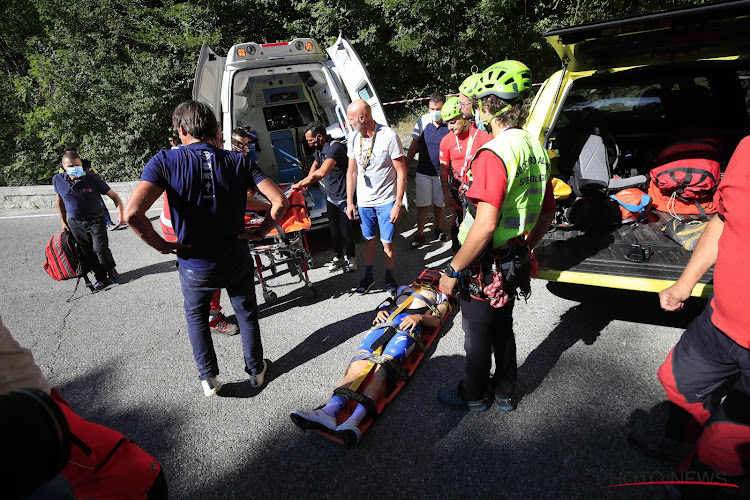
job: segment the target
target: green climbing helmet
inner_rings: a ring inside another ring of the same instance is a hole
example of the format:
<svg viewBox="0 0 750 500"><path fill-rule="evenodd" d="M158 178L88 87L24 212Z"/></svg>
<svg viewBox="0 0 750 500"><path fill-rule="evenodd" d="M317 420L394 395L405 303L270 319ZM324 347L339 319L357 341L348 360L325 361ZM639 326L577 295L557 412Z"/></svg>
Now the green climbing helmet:
<svg viewBox="0 0 750 500"><path fill-rule="evenodd" d="M459 88L459 92L464 95L470 98L475 94L476 86L482 74L477 73L473 73L462 82Z"/></svg>
<svg viewBox="0 0 750 500"><path fill-rule="evenodd" d="M490 95L494 95L506 101L512 102L525 97L531 88L532 84L532 79L531 70L524 64L518 61L512 60L506 60L494 64L487 68L481 75L474 89L474 95L479 98L486 97Z"/></svg>
<svg viewBox="0 0 750 500"><path fill-rule="evenodd" d="M445 102L442 108L442 121L446 122L456 117L461 115L460 107L458 103L460 99L456 96L448 98Z"/></svg>

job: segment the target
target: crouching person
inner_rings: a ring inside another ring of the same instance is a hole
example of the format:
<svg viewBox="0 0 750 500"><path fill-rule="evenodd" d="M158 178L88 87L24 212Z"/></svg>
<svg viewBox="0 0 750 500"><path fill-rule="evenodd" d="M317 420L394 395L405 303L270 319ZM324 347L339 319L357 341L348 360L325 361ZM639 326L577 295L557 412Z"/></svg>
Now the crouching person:
<svg viewBox="0 0 750 500"><path fill-rule="evenodd" d="M369 412L374 412L376 403L389 392L389 379L413 351L416 341L421 338L423 328L439 328L450 312L450 303L445 295L428 286L416 284L399 288L395 301L378 312L373 322L374 327L363 338L356 354L350 362L334 394L324 406L311 411L293 410L290 415L293 422L304 430L315 429L335 434L347 445L357 444L362 436L359 427ZM337 425L337 414L347 404L349 397L359 402L351 416L341 424ZM380 359L381 363L375 363L373 376L363 390L359 386L368 372L368 364L372 364L372 359ZM378 355L382 347L382 355Z"/></svg>

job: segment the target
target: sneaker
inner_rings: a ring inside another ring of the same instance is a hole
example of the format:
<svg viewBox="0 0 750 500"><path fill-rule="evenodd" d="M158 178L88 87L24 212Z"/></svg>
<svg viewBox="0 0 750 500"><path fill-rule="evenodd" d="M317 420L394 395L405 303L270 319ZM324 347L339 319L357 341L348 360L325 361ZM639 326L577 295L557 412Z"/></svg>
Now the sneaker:
<svg viewBox="0 0 750 500"><path fill-rule="evenodd" d="M424 234L421 234L417 233L411 243L412 248L418 248L424 245L425 245L426 241Z"/></svg>
<svg viewBox="0 0 750 500"><path fill-rule="evenodd" d="M330 272L335 272L339 270L346 269L347 263L343 258L335 257L331 261L326 264L326 266Z"/></svg>
<svg viewBox="0 0 750 500"><path fill-rule="evenodd" d="M514 410L514 406L512 401L510 397L506 398L502 398L496 395L494 397L494 403L496 407L503 411L510 411Z"/></svg>
<svg viewBox="0 0 750 500"><path fill-rule="evenodd" d="M445 232L441 229L437 229L435 233L435 241L444 242L448 240L448 238Z"/></svg>
<svg viewBox="0 0 750 500"><path fill-rule="evenodd" d="M250 375L250 384L252 388L259 388L263 386L265 380L265 376L267 372L268 364L265 359L263 362L263 370L255 375Z"/></svg>
<svg viewBox="0 0 750 500"><path fill-rule="evenodd" d="M368 292L373 286L375 282L372 276L363 277L355 291L360 294L364 294Z"/></svg>
<svg viewBox="0 0 750 500"><path fill-rule="evenodd" d="M222 389L223 384L219 381L217 377L210 377L209 379L201 381L202 386L204 391L204 395L207 397L213 396Z"/></svg>
<svg viewBox="0 0 750 500"><path fill-rule="evenodd" d="M93 292L98 292L103 290L107 287L112 284L109 280L105 280L107 281L97 281L93 286Z"/></svg>
<svg viewBox="0 0 750 500"><path fill-rule="evenodd" d="M439 391L438 398L440 402L450 407L457 409L463 409L471 411L486 411L490 406L490 400L486 398L477 400L464 400L458 393L458 389L447 389Z"/></svg>
<svg viewBox="0 0 750 500"><path fill-rule="evenodd" d="M652 457L675 463L681 463L690 452L695 448L695 444L668 438L662 435L652 434L642 430L633 430L628 435L628 443L639 452Z"/></svg>
<svg viewBox="0 0 750 500"><path fill-rule="evenodd" d="M329 415L320 408L312 411L292 410L290 416L293 423L304 430L310 430L315 429L335 431L336 429L336 417Z"/></svg>
<svg viewBox="0 0 750 500"><path fill-rule="evenodd" d="M108 276L111 282L115 283L116 284L121 284L121 279L119 274L114 268L108 272Z"/></svg>
<svg viewBox="0 0 750 500"><path fill-rule="evenodd" d="M392 295L396 295L398 288L398 286L393 276L390 276L385 279L385 287L386 291Z"/></svg>
<svg viewBox="0 0 750 500"><path fill-rule="evenodd" d="M239 329L238 325L233 323L229 322L223 314L219 312L214 319L209 322L209 326L212 332L219 334L230 336L235 335L239 333Z"/></svg>
<svg viewBox="0 0 750 500"><path fill-rule="evenodd" d="M341 439L346 446L354 446L360 441L361 433L356 423L352 420L348 419L339 426L335 428L335 435Z"/></svg>
<svg viewBox="0 0 750 500"><path fill-rule="evenodd" d="M346 260L345 270L348 272L354 272L358 270L358 267L356 261L354 257L350 258L347 257Z"/></svg>

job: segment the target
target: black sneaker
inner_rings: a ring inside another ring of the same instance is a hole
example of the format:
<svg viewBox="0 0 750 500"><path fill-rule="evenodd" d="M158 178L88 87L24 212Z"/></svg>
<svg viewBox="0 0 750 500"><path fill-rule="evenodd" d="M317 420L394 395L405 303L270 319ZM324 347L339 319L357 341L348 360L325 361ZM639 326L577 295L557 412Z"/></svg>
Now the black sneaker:
<svg viewBox="0 0 750 500"><path fill-rule="evenodd" d="M375 282L373 276L366 276L361 279L359 286L355 289L356 293L363 294L367 293L373 286Z"/></svg>
<svg viewBox="0 0 750 500"><path fill-rule="evenodd" d="M435 233L435 241L444 242L448 240L448 236L447 235L442 229L438 229Z"/></svg>
<svg viewBox="0 0 750 500"><path fill-rule="evenodd" d="M487 398L476 400L464 400L458 393L458 389L447 389L439 391L438 398L440 402L448 406L456 409L460 409L478 412L488 410L491 404L491 400Z"/></svg>
<svg viewBox="0 0 750 500"><path fill-rule="evenodd" d="M510 411L514 410L514 405L510 397L504 398L500 397L496 395L494 397L494 403L500 410L505 411Z"/></svg>
<svg viewBox="0 0 750 500"><path fill-rule="evenodd" d="M417 233L415 237L411 243L412 248L418 248L424 245L425 245L426 241L424 234L421 234Z"/></svg>
<svg viewBox="0 0 750 500"><path fill-rule="evenodd" d="M109 280L113 283L118 285L122 283L122 281L119 274L116 270L115 268L114 268L107 272L109 273L108 274Z"/></svg>
<svg viewBox="0 0 750 500"><path fill-rule="evenodd" d="M633 430L628 435L628 443L639 452L652 457L675 463L681 463L684 459L694 448L696 444L683 441L674 440L661 435L649 433L643 430Z"/></svg>

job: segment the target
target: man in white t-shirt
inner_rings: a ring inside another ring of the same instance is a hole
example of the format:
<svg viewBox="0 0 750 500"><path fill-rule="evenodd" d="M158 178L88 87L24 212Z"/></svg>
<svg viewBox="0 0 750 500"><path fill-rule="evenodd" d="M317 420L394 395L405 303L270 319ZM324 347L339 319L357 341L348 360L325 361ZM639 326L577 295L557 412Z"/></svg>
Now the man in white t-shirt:
<svg viewBox="0 0 750 500"><path fill-rule="evenodd" d="M363 100L356 100L347 107L347 120L354 130L348 141L347 156L349 160L347 175L347 216L353 220L355 208L354 202L355 190L365 247L364 251L365 273L356 291L363 294L370 290L375 283L372 272L376 249L374 238L379 231L385 254L385 289L394 295L397 290L397 285L393 276L393 270L395 263L395 247L393 240L395 224L399 217L406 185L407 168L404 159L403 148L395 131L389 127L374 122L369 104Z"/></svg>

